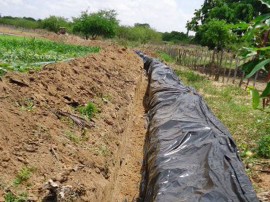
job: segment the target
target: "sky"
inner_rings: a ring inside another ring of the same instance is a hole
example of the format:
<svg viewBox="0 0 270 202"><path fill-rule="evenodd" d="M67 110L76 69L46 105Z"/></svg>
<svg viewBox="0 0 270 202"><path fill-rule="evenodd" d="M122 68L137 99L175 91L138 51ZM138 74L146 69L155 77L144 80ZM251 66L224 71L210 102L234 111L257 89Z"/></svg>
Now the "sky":
<svg viewBox="0 0 270 202"><path fill-rule="evenodd" d="M185 25L187 20L191 19L195 10L200 8L204 1L205 0L0 0L0 12L1 16L28 17L32 17L36 19L43 19L52 15L60 16L71 19L71 17L78 17L82 11L87 10L91 12L95 12L101 9L112 9L116 10L121 25L134 25L134 23L148 23L155 29L162 32L179 31L186 32Z"/></svg>

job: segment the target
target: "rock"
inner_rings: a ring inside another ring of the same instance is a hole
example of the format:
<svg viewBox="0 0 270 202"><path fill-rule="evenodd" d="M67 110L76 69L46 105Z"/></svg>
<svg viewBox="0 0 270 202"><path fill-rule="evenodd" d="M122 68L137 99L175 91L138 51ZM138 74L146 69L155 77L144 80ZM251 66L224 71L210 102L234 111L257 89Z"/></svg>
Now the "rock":
<svg viewBox="0 0 270 202"><path fill-rule="evenodd" d="M113 121L112 121L108 119L103 120L106 122L104 123L108 123L106 124L113 126L114 125Z"/></svg>
<svg viewBox="0 0 270 202"><path fill-rule="evenodd" d="M96 168L95 171L97 174L100 174L100 169L98 168Z"/></svg>

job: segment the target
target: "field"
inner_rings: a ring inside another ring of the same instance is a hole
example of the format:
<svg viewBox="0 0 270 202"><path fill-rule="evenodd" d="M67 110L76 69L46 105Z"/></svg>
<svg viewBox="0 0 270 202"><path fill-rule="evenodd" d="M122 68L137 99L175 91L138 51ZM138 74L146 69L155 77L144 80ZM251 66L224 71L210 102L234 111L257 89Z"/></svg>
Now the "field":
<svg viewBox="0 0 270 202"><path fill-rule="evenodd" d="M43 40L34 38L16 37L17 36L0 35L0 74L2 74L9 70L23 72L31 70L35 70L40 69L41 66L46 64L53 63L61 61L75 59L73 58L84 56L91 53L95 53L99 52L99 48L97 47L78 46L59 43L54 42L47 40Z"/></svg>
<svg viewBox="0 0 270 202"><path fill-rule="evenodd" d="M134 201L139 195L144 143L146 131L145 124L145 110L143 106L143 101L147 86L147 79L144 74L142 60L135 54L133 49L127 48L108 41L88 41L72 36L60 36L53 34L28 33L12 30L11 31L24 37L0 35L0 66L2 73L0 80L0 166L2 172L0 179L0 201L52 201L53 194L66 193L63 201ZM227 126L234 138L240 150L240 154L243 159L248 173L258 193L269 191L269 174L262 171L267 171L269 166L269 160L262 158L257 153L259 140L270 132L269 114L252 109L248 92L240 88L233 86L211 81L207 77L181 66L174 64L174 59L162 52L157 53L150 50L145 50L150 56L159 57L173 67L185 84L194 87L201 94L217 117Z"/></svg>

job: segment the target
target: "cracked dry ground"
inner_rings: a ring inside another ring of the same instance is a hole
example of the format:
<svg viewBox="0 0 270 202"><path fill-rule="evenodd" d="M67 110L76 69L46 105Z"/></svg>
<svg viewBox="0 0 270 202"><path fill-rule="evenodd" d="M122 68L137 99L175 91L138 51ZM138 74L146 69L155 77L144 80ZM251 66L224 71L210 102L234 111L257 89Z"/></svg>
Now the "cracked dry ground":
<svg viewBox="0 0 270 202"><path fill-rule="evenodd" d="M0 80L0 165L1 172L0 181L0 201L4 201L4 196L9 192L18 195L22 193L27 193L29 199L33 201L54 201L53 191L65 195L63 200L58 197L58 201L131 201L138 196L141 175L140 173L143 156L143 148L145 132L144 125L144 116L143 99L146 88L147 82L142 70L143 66L141 59L131 50L109 45L99 53L70 61L46 66L42 71L23 74L9 73ZM99 112L93 119L89 128L83 130L68 117L59 115L64 112L74 115L81 115L75 110L79 106L84 105L90 101L98 106ZM30 172L29 178L16 185L13 183L24 168Z"/></svg>

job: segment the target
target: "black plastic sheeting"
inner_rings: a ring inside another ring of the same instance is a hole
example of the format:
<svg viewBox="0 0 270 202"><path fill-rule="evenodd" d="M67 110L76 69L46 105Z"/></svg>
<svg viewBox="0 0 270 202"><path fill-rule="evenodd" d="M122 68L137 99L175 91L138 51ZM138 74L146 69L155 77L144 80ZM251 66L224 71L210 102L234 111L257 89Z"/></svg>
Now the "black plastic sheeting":
<svg viewBox="0 0 270 202"><path fill-rule="evenodd" d="M194 202L198 201L205 202L211 201L216 202L226 202L247 201L254 202L258 201L254 190L251 183L244 170L244 167L239 157L237 148L231 135L221 122L216 118L205 103L203 99L193 88L185 86L178 78L171 68L160 62L145 55L140 52L136 52L144 59L144 67L147 72L149 80L149 84L146 96L146 107L148 111L148 132L145 143L143 178L141 185L140 201L151 202L149 201L170 202L186 201Z"/></svg>

